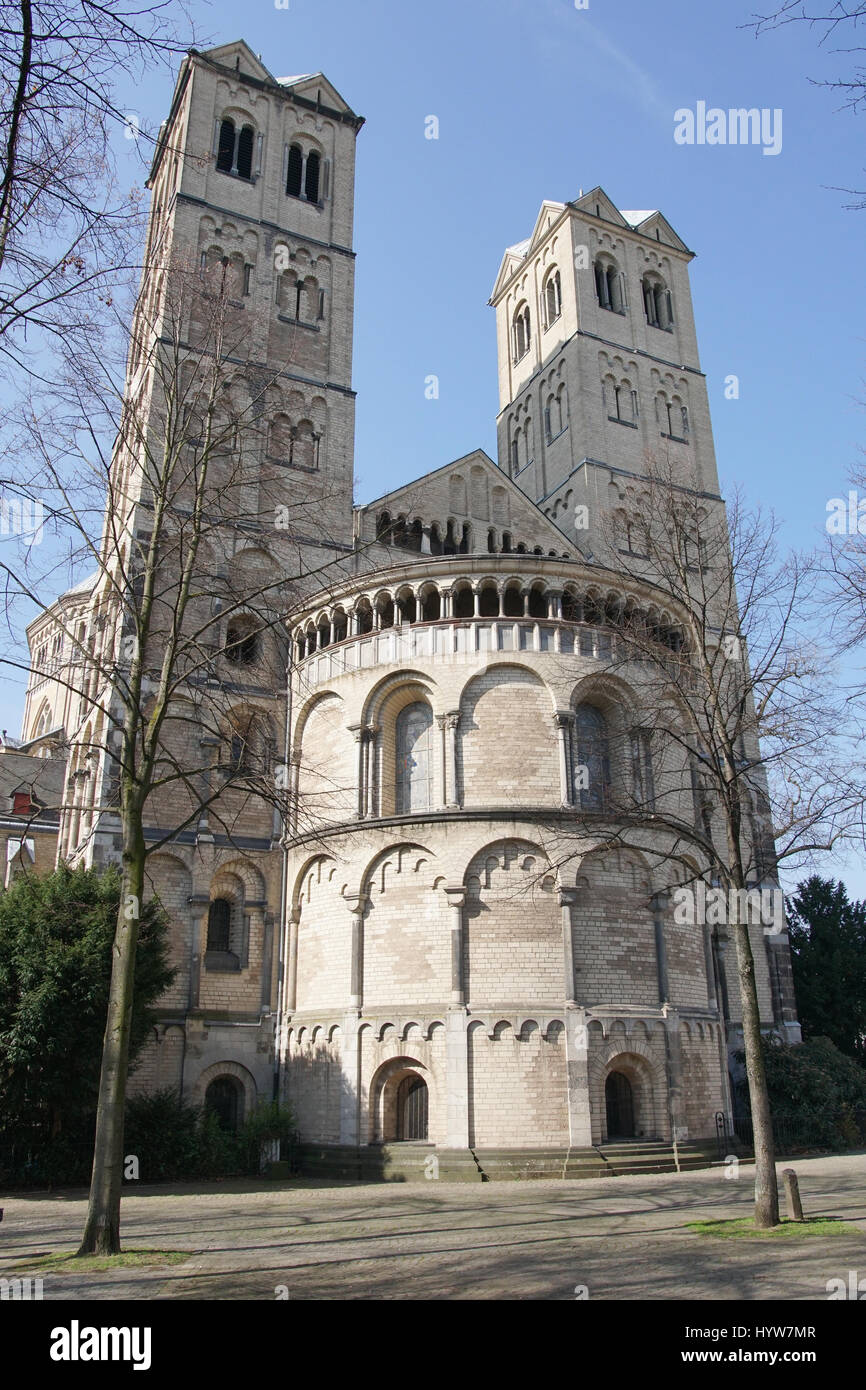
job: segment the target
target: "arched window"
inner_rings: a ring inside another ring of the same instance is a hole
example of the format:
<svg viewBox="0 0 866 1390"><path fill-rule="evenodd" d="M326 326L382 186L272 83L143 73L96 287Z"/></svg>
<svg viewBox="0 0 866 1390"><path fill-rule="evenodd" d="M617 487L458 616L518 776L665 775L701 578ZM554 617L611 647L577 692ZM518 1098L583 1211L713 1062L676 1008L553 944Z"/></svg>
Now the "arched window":
<svg viewBox="0 0 866 1390"><path fill-rule="evenodd" d="M554 269L548 274L543 293L543 298L545 318L545 328L549 328L561 314L561 279L558 269Z"/></svg>
<svg viewBox="0 0 866 1390"><path fill-rule="evenodd" d="M217 160L217 169L224 172L230 172L233 166L235 145L235 125L230 119L223 119L220 124L219 130Z"/></svg>
<svg viewBox="0 0 866 1390"><path fill-rule="evenodd" d="M660 278L654 275L644 276L642 286L645 312L648 325L672 332L673 326L672 300L670 292Z"/></svg>
<svg viewBox="0 0 866 1390"><path fill-rule="evenodd" d="M206 948L208 952L228 953L230 948L232 905L229 900L222 898L217 898L210 903L208 919L207 944Z"/></svg>
<svg viewBox="0 0 866 1390"><path fill-rule="evenodd" d="M208 1085L205 1095L205 1108L216 1116L221 1129L227 1132L237 1132L243 1117L243 1090L237 1079L229 1076L217 1077Z"/></svg>
<svg viewBox="0 0 866 1390"><path fill-rule="evenodd" d="M512 325L513 345L513 357L516 364L529 350L531 339L530 317L528 305L522 304L515 313Z"/></svg>
<svg viewBox="0 0 866 1390"><path fill-rule="evenodd" d="M318 152L312 151L307 155L305 182L305 195L308 201L319 202L320 170L321 161Z"/></svg>
<svg viewBox="0 0 866 1390"><path fill-rule="evenodd" d="M605 259L597 259L594 268L598 302L601 307L620 314L626 314L624 280L615 262Z"/></svg>
<svg viewBox="0 0 866 1390"><path fill-rule="evenodd" d="M239 619L230 623L227 632L225 655L230 662L236 665L251 666L258 660L260 649L260 636L250 620Z"/></svg>
<svg viewBox="0 0 866 1390"><path fill-rule="evenodd" d="M286 194L293 196L300 196L302 189L303 167L303 155L300 145L293 144L289 149L288 156L286 188Z"/></svg>
<svg viewBox="0 0 866 1390"><path fill-rule="evenodd" d="M232 174L249 181L252 177L254 138L253 126L246 124L239 131L231 119L225 118L220 123L218 137L216 166L219 171Z"/></svg>
<svg viewBox="0 0 866 1390"><path fill-rule="evenodd" d="M241 130L238 138L237 161L237 170L238 176L247 180L251 178L252 174L253 144L254 134L252 126L246 125Z"/></svg>
<svg viewBox="0 0 866 1390"><path fill-rule="evenodd" d="M603 811L608 804L610 788L610 761L607 722L602 711L593 705L580 704L576 712L576 737L577 741L575 775L577 799L582 809L592 811Z"/></svg>
<svg viewBox="0 0 866 1390"><path fill-rule="evenodd" d="M397 813L412 813L431 809L432 803L432 729L433 719L431 707L423 702L415 702L400 711L396 723L396 773L395 804Z"/></svg>

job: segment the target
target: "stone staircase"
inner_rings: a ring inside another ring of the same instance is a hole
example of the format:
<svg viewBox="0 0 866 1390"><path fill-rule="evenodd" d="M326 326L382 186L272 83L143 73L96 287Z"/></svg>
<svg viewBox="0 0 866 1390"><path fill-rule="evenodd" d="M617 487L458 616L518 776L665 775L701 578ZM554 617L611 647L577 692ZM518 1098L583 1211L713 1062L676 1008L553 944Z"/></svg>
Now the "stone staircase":
<svg viewBox="0 0 866 1390"><path fill-rule="evenodd" d="M365 1182L471 1182L546 1179L579 1179L683 1171L707 1167L719 1160L715 1142L678 1144L676 1155L672 1143L641 1140L612 1143L581 1149L511 1149L449 1150L422 1143L404 1143L355 1147L303 1145L299 1151L300 1172L325 1180Z"/></svg>

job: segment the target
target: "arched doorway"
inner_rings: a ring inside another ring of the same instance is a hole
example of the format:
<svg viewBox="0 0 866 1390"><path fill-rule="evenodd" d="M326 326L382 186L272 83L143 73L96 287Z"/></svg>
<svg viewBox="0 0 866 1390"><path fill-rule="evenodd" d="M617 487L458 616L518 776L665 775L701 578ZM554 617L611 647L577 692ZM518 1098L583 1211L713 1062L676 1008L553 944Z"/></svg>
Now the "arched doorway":
<svg viewBox="0 0 866 1390"><path fill-rule="evenodd" d="M619 1071L611 1071L606 1078L605 1091L607 1130L607 1139L635 1138L634 1100L631 1082L625 1074Z"/></svg>
<svg viewBox="0 0 866 1390"><path fill-rule="evenodd" d="M376 1144L402 1142L430 1143L431 1124L434 1134L437 1129L435 1089L431 1103L431 1084L425 1068L415 1057L395 1057L382 1064L370 1080L369 1142Z"/></svg>
<svg viewBox="0 0 866 1390"><path fill-rule="evenodd" d="M396 1102L396 1141L428 1141L428 1088L426 1082L419 1076L410 1073L401 1080L397 1089Z"/></svg>
<svg viewBox="0 0 866 1390"><path fill-rule="evenodd" d="M215 1114L222 1130L233 1133L237 1131L243 1119L243 1088L238 1080L230 1076L221 1076L216 1078L209 1084L205 1093L205 1108Z"/></svg>

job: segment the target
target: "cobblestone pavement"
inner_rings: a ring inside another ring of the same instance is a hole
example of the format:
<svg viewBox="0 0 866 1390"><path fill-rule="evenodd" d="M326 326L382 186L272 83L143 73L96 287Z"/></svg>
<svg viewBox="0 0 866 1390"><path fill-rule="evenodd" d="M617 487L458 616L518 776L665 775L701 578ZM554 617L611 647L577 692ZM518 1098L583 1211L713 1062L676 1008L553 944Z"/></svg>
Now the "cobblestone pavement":
<svg viewBox="0 0 866 1390"><path fill-rule="evenodd" d="M722 1241L696 1236L684 1228L690 1220L750 1214L751 1169L742 1165L738 1180L725 1179L722 1168L689 1173L593 1180L462 1184L325 1185L306 1180L276 1184L236 1182L142 1188L124 1198L122 1225L124 1247L190 1250L188 1263L86 1274L51 1272L44 1276L45 1299L276 1299L279 1289L292 1300L409 1299L574 1299L576 1285L587 1286L589 1299L827 1299L826 1282L855 1270L866 1277L866 1154L796 1160L806 1216L841 1216L850 1227L844 1235L773 1241ZM28 1261L39 1252L75 1250L83 1225L85 1194L77 1192L6 1197L0 1236L0 1274L38 1272Z"/></svg>

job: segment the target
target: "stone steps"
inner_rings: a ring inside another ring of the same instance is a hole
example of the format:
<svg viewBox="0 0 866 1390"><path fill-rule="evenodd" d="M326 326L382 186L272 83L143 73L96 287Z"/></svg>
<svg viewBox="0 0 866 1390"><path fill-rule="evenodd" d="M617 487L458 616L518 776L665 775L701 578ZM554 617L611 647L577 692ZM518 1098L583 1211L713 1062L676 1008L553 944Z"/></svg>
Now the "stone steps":
<svg viewBox="0 0 866 1390"><path fill-rule="evenodd" d="M613 1143L581 1149L505 1149L449 1150L422 1143L412 1143L351 1147L331 1145L302 1145L298 1155L301 1173L327 1180L365 1182L422 1182L426 1181L465 1182L547 1179L583 1179L646 1173L676 1172L678 1162L680 1171L706 1167L719 1160L715 1142L680 1144L675 1160L673 1145L658 1141Z"/></svg>

